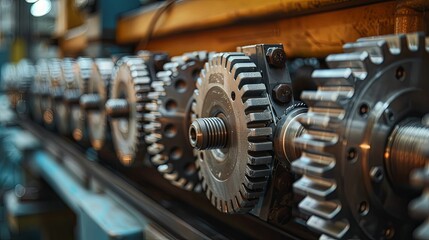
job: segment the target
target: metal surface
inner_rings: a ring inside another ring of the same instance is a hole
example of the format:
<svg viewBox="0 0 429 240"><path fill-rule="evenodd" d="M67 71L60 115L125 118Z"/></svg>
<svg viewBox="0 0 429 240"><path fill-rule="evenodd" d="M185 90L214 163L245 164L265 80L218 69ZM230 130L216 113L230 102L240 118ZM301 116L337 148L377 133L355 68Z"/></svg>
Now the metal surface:
<svg viewBox="0 0 429 240"><path fill-rule="evenodd" d="M157 72L157 77L152 84L153 93L149 96L152 99L150 116L154 120L146 126L147 135L146 140L151 157L151 161L162 175L174 185L189 190L193 190L200 191L201 187L199 183L198 175L195 163L196 157L193 150L188 141L188 129L191 122L192 114L192 98L198 76L205 63L213 54L201 51L199 52L186 53L181 56L173 57L171 62L165 63L163 71Z"/></svg>
<svg viewBox="0 0 429 240"><path fill-rule="evenodd" d="M300 98L309 106L309 112L298 119L307 131L294 142L303 150L302 156L292 163L293 171L303 175L294 185L295 192L306 196L299 204L300 209L311 215L306 224L311 228L333 238L369 238L373 239L386 238L410 238L415 224L409 217L406 208L409 200L416 195L415 191L404 189L398 184L393 183L387 172L385 161L389 160L391 153L386 144L394 128L401 122L410 117L420 118L429 111L427 103L429 83L425 78L429 73L426 67L429 59L424 36L413 33L413 35L385 36L362 39L357 42L344 45L345 54L329 55L326 60L331 69L313 71L313 78L318 84L318 91L304 91ZM407 162L406 153L394 161Z"/></svg>
<svg viewBox="0 0 429 240"><path fill-rule="evenodd" d="M262 82L262 76L254 62L249 57L242 53L218 53L205 66L197 82L197 88L194 93L195 103L194 109L196 118L203 118L216 117L221 118L226 125L229 137L225 148L219 149L198 151L198 158L196 162L198 167L203 189L211 202L218 210L226 213L243 212L248 212L254 207L262 193L271 172L269 165L272 159L271 153L272 143L268 141L272 131L268 125L272 122L272 116L269 110L269 102L266 88Z"/></svg>

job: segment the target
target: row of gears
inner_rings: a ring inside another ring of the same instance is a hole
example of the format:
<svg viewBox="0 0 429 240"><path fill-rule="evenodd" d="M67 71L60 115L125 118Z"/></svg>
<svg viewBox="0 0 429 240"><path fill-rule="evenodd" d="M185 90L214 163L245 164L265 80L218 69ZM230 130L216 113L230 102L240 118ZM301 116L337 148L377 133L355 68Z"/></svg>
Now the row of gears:
<svg viewBox="0 0 429 240"><path fill-rule="evenodd" d="M429 239L429 170L429 83L425 76L429 76L429 47L423 34L410 34L366 38L344 45L344 53L329 55L325 60L327 67L321 70L316 59L300 60L288 65L283 46L276 44L262 44L240 47L234 52L221 53L195 52L172 58L163 53L141 52L134 56L92 59L88 58L39 60L34 67L28 61L14 65L6 65L2 71L4 84L16 104L28 95L33 119L51 129L80 141L87 141L95 150L101 151L112 138L118 160L127 167L142 165L146 158L168 180L174 185L190 191L203 192L215 208L224 213L250 213L268 221L263 209L273 207L273 203L289 201L282 196L276 201L273 192L281 171L285 172L291 189L280 187L282 194L286 192L299 209L307 227L321 234L321 239L406 239L410 238ZM294 82L288 68L299 68L307 60L311 71L307 78L294 71ZM426 220L420 227L418 218ZM24 69L29 74L17 74Z"/></svg>

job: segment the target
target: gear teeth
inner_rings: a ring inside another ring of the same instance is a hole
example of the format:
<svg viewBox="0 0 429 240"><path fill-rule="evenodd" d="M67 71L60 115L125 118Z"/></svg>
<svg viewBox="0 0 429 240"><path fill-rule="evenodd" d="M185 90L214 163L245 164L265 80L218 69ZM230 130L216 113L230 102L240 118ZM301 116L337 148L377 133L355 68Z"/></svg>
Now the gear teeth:
<svg viewBox="0 0 429 240"><path fill-rule="evenodd" d="M347 232L350 227L348 223L345 221L340 221L334 222L322 219L313 215L307 220L307 224L309 227L314 229L319 232L323 232L330 236L335 238L336 239L343 239L346 235Z"/></svg>
<svg viewBox="0 0 429 240"><path fill-rule="evenodd" d="M253 110L258 109L264 109L268 107L270 103L268 99L269 98L263 97L265 98L251 98L247 99L244 103L245 111Z"/></svg>
<svg viewBox="0 0 429 240"><path fill-rule="evenodd" d="M321 217L322 219L327 220L337 220L341 217L340 215L341 205L333 201L322 201L316 200L308 196L307 195L299 204L299 208L308 213L312 215L316 215Z"/></svg>
<svg viewBox="0 0 429 240"><path fill-rule="evenodd" d="M271 172L271 168L266 165L248 165L245 172L246 172L246 175L252 178L255 178L269 176L269 175Z"/></svg>
<svg viewBox="0 0 429 240"><path fill-rule="evenodd" d="M334 177L333 172L335 165L335 159L331 157L308 153L309 152L304 152L298 160L292 162L292 171L293 171L299 174L307 174L313 176L324 178L329 178Z"/></svg>
<svg viewBox="0 0 429 240"><path fill-rule="evenodd" d="M336 196L335 189L336 191L336 182L326 179L314 177L307 175L303 175L303 177L293 184L294 190L298 193L310 196L315 199L321 201L327 201L334 200Z"/></svg>
<svg viewBox="0 0 429 240"><path fill-rule="evenodd" d="M329 131L329 129L335 129L340 126L340 119L331 117L324 115L310 113L305 115L299 116L297 120L307 129L322 130Z"/></svg>
<svg viewBox="0 0 429 240"><path fill-rule="evenodd" d="M253 124L270 122L272 118L270 112L253 112L246 115L247 123L248 124Z"/></svg>
<svg viewBox="0 0 429 240"><path fill-rule="evenodd" d="M242 96L243 99L247 99L250 97L256 96L260 96L264 93L266 92L266 88L264 84L244 84L244 79L243 81L241 78L240 83L243 82L243 84L241 88ZM256 81L259 81L261 77L260 74L253 74L254 76L254 78L252 78Z"/></svg>
<svg viewBox="0 0 429 240"><path fill-rule="evenodd" d="M340 68L338 69L320 70L318 69L314 70L312 74L312 78L315 83L319 86L334 87L353 86L355 82L355 78L353 74L353 71L349 68Z"/></svg>
<svg viewBox="0 0 429 240"><path fill-rule="evenodd" d="M315 92L313 91L305 91L301 94L301 98L309 107L332 108L337 108L341 109L345 107L343 107L343 101L349 99L353 96L354 92L352 87L337 87L337 90L331 89L321 90Z"/></svg>
<svg viewBox="0 0 429 240"><path fill-rule="evenodd" d="M302 149L306 149L306 152L319 153L323 153L327 151L332 147L338 142L338 136L334 133L326 132L324 131L308 130L306 134L304 134L295 140L295 144Z"/></svg>

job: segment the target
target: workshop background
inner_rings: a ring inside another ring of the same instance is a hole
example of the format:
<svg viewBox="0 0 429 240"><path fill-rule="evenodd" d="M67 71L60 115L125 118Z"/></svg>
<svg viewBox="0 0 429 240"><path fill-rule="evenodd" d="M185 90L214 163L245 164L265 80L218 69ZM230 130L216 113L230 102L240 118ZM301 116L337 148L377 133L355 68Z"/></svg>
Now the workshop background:
<svg viewBox="0 0 429 240"><path fill-rule="evenodd" d="M307 239L429 239L429 48L429 0L124 0L0 0L0 239Z"/></svg>

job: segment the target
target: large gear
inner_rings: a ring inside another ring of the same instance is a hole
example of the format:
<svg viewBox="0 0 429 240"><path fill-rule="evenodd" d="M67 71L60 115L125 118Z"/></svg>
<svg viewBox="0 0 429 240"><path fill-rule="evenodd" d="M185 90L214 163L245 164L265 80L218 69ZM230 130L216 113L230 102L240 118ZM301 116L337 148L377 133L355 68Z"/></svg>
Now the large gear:
<svg viewBox="0 0 429 240"><path fill-rule="evenodd" d="M107 131L109 130L105 108L105 104L109 96L109 90L114 64L111 58L98 58L93 61L92 66L91 75L89 79L87 93L81 97L81 106L86 112L86 123L89 129L88 136L92 147L96 150L102 149L105 145Z"/></svg>
<svg viewBox="0 0 429 240"><path fill-rule="evenodd" d="M341 239L358 238L386 239L395 238L410 238L414 223L409 218L406 209L407 203L414 194L405 187L412 167L420 167L426 162L422 152L427 144L418 134L428 130L417 124L413 118L419 118L429 111L428 106L429 98L428 94L429 82L425 79L428 75L429 54L426 48L425 39L422 35L370 37L344 46L346 53L330 55L325 59L331 69L314 71L313 78L318 84L318 91L304 91L301 98L309 107L309 112L298 119L307 131L294 142L303 150L301 157L292 163L293 171L303 175L294 185L294 190L306 196L299 204L300 209L310 215L306 225L328 237ZM410 143L414 152L407 155L407 151L398 152L400 145L396 145L396 140L410 148ZM410 134L414 136L400 139L401 134ZM403 129L400 133L395 129Z"/></svg>
<svg viewBox="0 0 429 240"><path fill-rule="evenodd" d="M272 130L270 126L272 119L266 87L262 82L262 75L252 60L243 53L220 53L215 55L205 66L200 75L194 95L196 103L193 107L197 118L190 127L190 139L193 146L199 149L196 164L199 170L202 187L211 203L220 211L226 213L232 213L237 212L242 213L250 211L255 205L262 194L271 172L272 151ZM208 133L204 136L200 134L203 130Z"/></svg>
<svg viewBox="0 0 429 240"><path fill-rule="evenodd" d="M199 191L200 187L197 170L195 164L195 155L192 147L189 142L188 135L188 130L192 120L191 118L192 114L191 110L196 81L201 70L208 59L210 54L206 52L192 52L173 58L172 61L164 65L164 71L157 72L157 79L151 84L154 91L151 95L152 100L152 104L148 105L151 109L150 114L155 121L146 127L148 134L145 141L151 145L147 148L151 156L151 162L156 166L158 171L168 180L174 185L189 190Z"/></svg>
<svg viewBox="0 0 429 240"><path fill-rule="evenodd" d="M150 123L153 119L148 116L148 112L145 105L150 101L148 94L150 93L152 80L150 76L150 71L146 61L143 57L137 56L127 56L118 60L115 67L114 74L110 91L110 98L106 104L106 112L110 118L112 137L117 155L123 165L128 166L142 162L146 154L145 133L144 129L145 125Z"/></svg>

